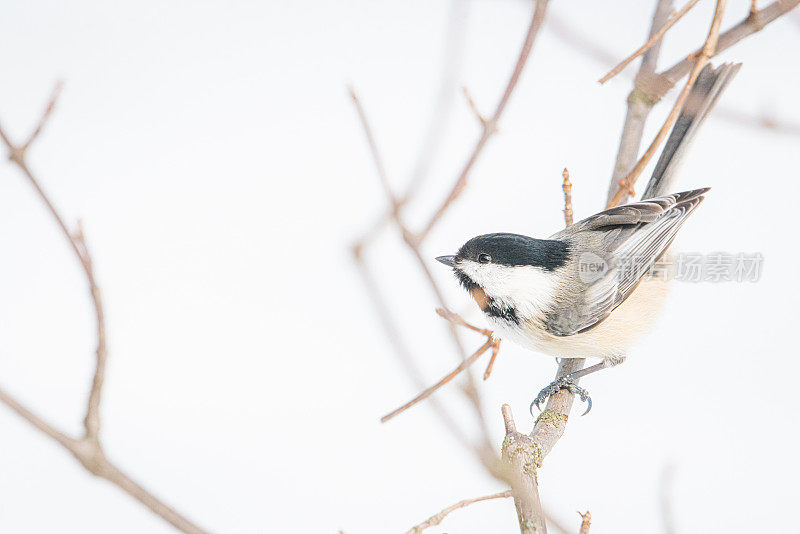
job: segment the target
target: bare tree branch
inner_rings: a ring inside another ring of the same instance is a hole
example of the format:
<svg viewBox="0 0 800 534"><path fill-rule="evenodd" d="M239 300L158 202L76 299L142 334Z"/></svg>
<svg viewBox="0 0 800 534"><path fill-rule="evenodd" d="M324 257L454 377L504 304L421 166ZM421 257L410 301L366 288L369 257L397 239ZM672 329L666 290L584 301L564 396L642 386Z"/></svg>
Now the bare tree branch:
<svg viewBox="0 0 800 534"><path fill-rule="evenodd" d="M60 82L56 87L35 128L24 144L15 145L0 126L0 138L8 149L9 159L17 165L45 205L71 246L86 276L95 313L97 332L96 363L84 421L85 433L80 439L74 439L55 429L4 391L0 391L0 400L37 429L69 450L89 472L111 482L143 504L153 512L183 532L192 533L203 533L202 529L167 505L124 473L107 459L99 438L101 393L104 380L107 353L105 317L101 292L96 282L93 264L80 223L75 234L71 233L64 220L28 166L26 159L27 150L40 134L52 113L61 87Z"/></svg>

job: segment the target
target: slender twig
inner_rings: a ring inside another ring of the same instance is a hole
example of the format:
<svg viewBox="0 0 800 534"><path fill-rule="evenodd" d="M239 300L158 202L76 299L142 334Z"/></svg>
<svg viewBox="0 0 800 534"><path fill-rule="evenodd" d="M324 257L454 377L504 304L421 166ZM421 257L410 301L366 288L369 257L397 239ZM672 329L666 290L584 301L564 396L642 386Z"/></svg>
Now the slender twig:
<svg viewBox="0 0 800 534"><path fill-rule="evenodd" d="M486 126L487 120L480 111L477 106L470 92L466 86L462 86L462 94L463 94L468 106L474 114L479 122L482 126Z"/></svg>
<svg viewBox="0 0 800 534"><path fill-rule="evenodd" d="M433 385L427 388L406 403L381 418L381 422L385 422L405 411L431 395L436 391L474 363L480 356L493 346L493 340L488 340L471 355L460 362L459 365Z"/></svg>
<svg viewBox="0 0 800 534"><path fill-rule="evenodd" d="M21 149L24 152L38 137L45 125L48 121L54 109L59 96L63 87L63 83L60 81L56 82L56 83L49 100L36 126L26 141L22 144Z"/></svg>
<svg viewBox="0 0 800 534"><path fill-rule="evenodd" d="M584 513L578 512L581 517L582 521L580 527L579 534L589 534L590 529L591 525L591 515L589 511Z"/></svg>
<svg viewBox="0 0 800 534"><path fill-rule="evenodd" d="M565 206L563 211L564 211L565 226L570 227L573 223L572 191L572 185L571 183L568 169L564 168L562 175L563 180L562 187L564 195Z"/></svg>
<svg viewBox="0 0 800 534"><path fill-rule="evenodd" d="M676 121L691 90L700 72L714 54L719 36L719 31L727 0L717 0L714 16L705 42L687 81L663 125L650 145L634 167L620 183L620 188L607 204L607 208L619 205L624 199L626 193L632 195L631 190L639 176L654 155Z"/></svg>
<svg viewBox="0 0 800 534"><path fill-rule="evenodd" d="M481 334L487 336L487 340L492 340L492 354L489 362L482 378L486 380L490 377L492 369L500 349L501 339L494 337L494 332L490 330L474 326L467 322L459 315L443 308L437 308L436 311L440 316L457 325L462 326Z"/></svg>
<svg viewBox="0 0 800 534"><path fill-rule="evenodd" d="M447 515L459 509L464 508L478 502L497 499L502 499L511 497L511 489L507 491L460 501L450 506L435 514L423 522L409 529L405 534L418 534L426 529L440 524Z"/></svg>
<svg viewBox="0 0 800 534"><path fill-rule="evenodd" d="M800 0L778 0L761 9L749 12L747 17L736 25L719 35L711 57L726 50L743 39L759 31L772 22L793 9L800 4ZM664 71L658 76L663 82L660 89L659 97L665 93L685 75L692 70L698 58L707 52L705 45Z"/></svg>
<svg viewBox="0 0 800 534"><path fill-rule="evenodd" d="M424 239L447 211L452 203L458 198L465 188L469 174L489 139L495 132L499 121L516 87L540 29L544 21L549 0L537 0L525 40L510 78L492 116L484 121L480 136L453 186L448 195L431 217L418 236L419 242Z"/></svg>
<svg viewBox="0 0 800 534"><path fill-rule="evenodd" d="M35 428L56 441L63 446L70 450L74 445L75 440L50 425L18 402L9 394L0 389L0 402L4 403L20 416L31 424Z"/></svg>
<svg viewBox="0 0 800 534"><path fill-rule="evenodd" d="M389 200L393 214L398 210L398 201L389 183L384 164L380 155L372 130L361 103L353 87L348 87L349 94L354 104L367 140L382 187Z"/></svg>
<svg viewBox="0 0 800 534"><path fill-rule="evenodd" d="M615 76L634 60L642 55L659 41L661 40L668 30L684 16L699 0L690 0L680 11L670 16L669 20L643 45L632 54L613 68L598 81L603 84Z"/></svg>
<svg viewBox="0 0 800 534"><path fill-rule="evenodd" d="M84 435L77 440L57 430L21 404L6 392L0 390L0 400L37 429L60 444L73 454L88 471L111 482L143 504L149 509L180 530L189 533L203 533L202 529L154 496L108 460L100 441L100 407L107 355L105 314L100 289L96 282L92 257L87 246L82 226L80 222L75 233L71 233L65 221L41 186L39 181L31 171L26 160L27 150L40 134L52 113L61 87L60 82L56 87L35 128L24 144L15 145L0 125L0 138L8 149L9 159L17 165L45 205L70 245L86 276L94 309L97 329L96 364L84 419Z"/></svg>

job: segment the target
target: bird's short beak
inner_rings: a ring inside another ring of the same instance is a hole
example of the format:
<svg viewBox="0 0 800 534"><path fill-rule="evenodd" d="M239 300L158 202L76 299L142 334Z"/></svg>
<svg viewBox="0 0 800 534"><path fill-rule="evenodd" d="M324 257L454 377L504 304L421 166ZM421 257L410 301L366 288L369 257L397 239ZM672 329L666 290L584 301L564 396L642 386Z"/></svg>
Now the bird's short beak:
<svg viewBox="0 0 800 534"><path fill-rule="evenodd" d="M455 256L451 255L447 256L441 256L436 258L436 260L447 266L452 267L456 266L455 265Z"/></svg>

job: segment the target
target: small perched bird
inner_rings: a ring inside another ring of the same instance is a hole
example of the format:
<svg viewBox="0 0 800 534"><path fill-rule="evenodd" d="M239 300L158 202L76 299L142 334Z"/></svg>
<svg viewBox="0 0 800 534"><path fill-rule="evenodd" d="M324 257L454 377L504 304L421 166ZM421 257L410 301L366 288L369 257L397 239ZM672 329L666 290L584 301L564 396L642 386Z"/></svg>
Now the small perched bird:
<svg viewBox="0 0 800 534"><path fill-rule="evenodd" d="M724 65L715 70L709 65L701 73L674 128L641 201L611 208L580 221L543 240L511 233L493 233L475 237L466 242L455 255L435 258L452 269L459 282L470 294L490 322L500 334L530 349L559 358L601 358L601 362L560 378L543 389L531 403L537 407L559 389L567 389L588 402L587 414L591 407L591 397L575 383L579 377L622 363L629 347L648 331L656 318L667 291L666 277L648 276L649 269L668 254L668 249L678 231L703 200L708 187L664 196L680 159L693 136L726 85L738 70L739 65Z"/></svg>

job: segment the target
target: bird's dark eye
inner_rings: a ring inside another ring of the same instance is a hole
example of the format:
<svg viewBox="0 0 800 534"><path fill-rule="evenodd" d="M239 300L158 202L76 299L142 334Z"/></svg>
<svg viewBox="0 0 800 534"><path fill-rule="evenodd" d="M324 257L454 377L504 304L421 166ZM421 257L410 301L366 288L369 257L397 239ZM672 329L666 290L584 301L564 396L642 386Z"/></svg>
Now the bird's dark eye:
<svg viewBox="0 0 800 534"><path fill-rule="evenodd" d="M491 256L488 254L482 253L478 255L478 259L479 263L483 264L490 263L491 261Z"/></svg>

